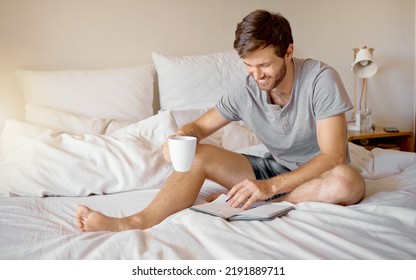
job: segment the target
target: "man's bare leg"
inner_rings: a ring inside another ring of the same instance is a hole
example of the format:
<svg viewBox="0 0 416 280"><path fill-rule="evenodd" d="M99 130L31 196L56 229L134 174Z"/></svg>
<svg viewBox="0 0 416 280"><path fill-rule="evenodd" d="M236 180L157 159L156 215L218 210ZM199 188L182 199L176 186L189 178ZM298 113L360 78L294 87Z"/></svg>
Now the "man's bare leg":
<svg viewBox="0 0 416 280"><path fill-rule="evenodd" d="M365 192L365 181L356 169L349 165L340 165L325 172L320 176L304 183L299 186L294 190L286 195L276 200L277 201L288 201L296 204L297 203L308 201L312 201L330 203L342 205L351 205L357 203L362 200Z"/></svg>
<svg viewBox="0 0 416 280"><path fill-rule="evenodd" d="M149 206L139 213L127 217L119 218L108 217L99 212L91 210L85 206L79 206L76 211L78 225L82 231L97 231L101 230L112 231L120 231L134 229L143 229L151 227L172 214L190 206L195 199L202 184L200 172L193 170L191 172L183 173L174 172L168 179L162 188Z"/></svg>
<svg viewBox="0 0 416 280"><path fill-rule="evenodd" d="M122 218L115 218L106 216L99 212L90 209L84 206L79 206L76 212L77 222L81 231L119 231L133 229L143 229L151 227L159 223L170 215L188 207L194 202L205 179L209 179L218 183L229 189L239 182L245 179L254 179L254 173L248 160L245 156L237 154L208 145L199 145L196 157L191 172L181 173L174 172L169 178L151 203L142 211L130 216ZM302 184L294 190L278 200L283 200L295 203L307 201L316 201L346 205L357 203L362 199L365 191L365 182L358 172L353 167L346 165L341 165L325 172L320 176Z"/></svg>
<svg viewBox="0 0 416 280"><path fill-rule="evenodd" d="M149 228L159 223L169 216L192 205L196 198L206 178L216 182L227 188L231 188L235 184L246 178L254 178L254 173L248 160L244 155L237 154L209 145L198 145L197 153L190 171L185 173L173 172L151 203L142 211L128 217L118 218L109 217L99 212L92 210L85 206L79 206L76 211L76 217L78 225L81 231L120 231L134 229L144 229Z"/></svg>

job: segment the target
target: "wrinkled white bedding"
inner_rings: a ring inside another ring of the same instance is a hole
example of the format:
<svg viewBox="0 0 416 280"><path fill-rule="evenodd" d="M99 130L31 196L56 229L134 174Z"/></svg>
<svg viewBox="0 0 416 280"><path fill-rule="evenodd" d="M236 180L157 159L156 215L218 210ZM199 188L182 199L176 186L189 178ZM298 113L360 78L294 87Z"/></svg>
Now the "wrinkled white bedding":
<svg viewBox="0 0 416 280"><path fill-rule="evenodd" d="M353 164L360 169L366 178L367 188L365 199L359 204L347 207L320 203L301 203L284 217L269 221L244 221L228 222L220 218L200 213L187 209L177 213L153 228L144 231L136 230L117 233L101 232L79 233L74 218L74 209L79 204L85 204L112 216L122 216L131 214L145 207L159 190L155 189L138 190L106 195L98 195L86 197L47 197L43 198L23 197L8 197L0 198L0 259L416 259L416 154L378 149L368 152L350 143ZM224 191L221 187L207 180L196 203L201 203L210 192ZM262 147L257 146L250 149L254 153L262 152Z"/></svg>

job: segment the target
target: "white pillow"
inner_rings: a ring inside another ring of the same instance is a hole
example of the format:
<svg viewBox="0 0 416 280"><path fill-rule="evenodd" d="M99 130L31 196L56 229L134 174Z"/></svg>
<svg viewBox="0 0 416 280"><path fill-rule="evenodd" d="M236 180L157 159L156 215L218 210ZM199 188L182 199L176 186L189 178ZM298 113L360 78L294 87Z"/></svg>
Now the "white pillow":
<svg viewBox="0 0 416 280"><path fill-rule="evenodd" d="M87 134L102 134L107 135L132 123L110 119L106 119L92 118L77 114L62 111L46 107L29 104L25 105L25 113L26 119L30 120L29 122L36 125L72 134L80 135Z"/></svg>
<svg viewBox="0 0 416 280"><path fill-rule="evenodd" d="M159 188L171 171L171 165L163 161L162 146L167 136L176 132L176 124L170 112L164 112L147 119L130 125L115 132L111 136L87 134L82 136L76 136L37 126L12 120L7 120L0 138L0 197L13 196L86 196L92 194L107 194L138 189Z"/></svg>
<svg viewBox="0 0 416 280"><path fill-rule="evenodd" d="M188 110L172 111L172 114L175 119L178 128L179 128L186 124L195 120L201 116L203 114L209 110L207 109L192 109ZM202 139L200 143L203 144L208 144L220 147L222 147L222 145L223 129L220 129L208 137L204 139Z"/></svg>
<svg viewBox="0 0 416 280"><path fill-rule="evenodd" d="M231 151L235 151L246 148L252 146L258 145L262 143L258 138L244 122L240 121L236 122L232 122L223 128L224 130L222 141L223 148Z"/></svg>
<svg viewBox="0 0 416 280"><path fill-rule="evenodd" d="M257 137L248 127L244 122L240 121L238 122L232 122L216 132L201 141L202 144L209 144L224 148L228 150L235 151L256 145L261 144L261 141ZM199 117L210 109L190 109L186 110L172 111L172 114L175 119L178 128L185 124L195 120Z"/></svg>
<svg viewBox="0 0 416 280"><path fill-rule="evenodd" d="M370 178L374 177L374 154L370 151L363 147L358 145L351 142L348 142L348 146L350 159L351 161L351 165L361 172L361 175L365 178Z"/></svg>
<svg viewBox="0 0 416 280"><path fill-rule="evenodd" d="M244 65L236 52L217 53L195 56L173 57L168 57L156 53L152 53L153 60L157 71L159 88L159 93L161 109L183 110L184 109L196 109L213 107L216 103L223 95L242 83L247 74Z"/></svg>
<svg viewBox="0 0 416 280"><path fill-rule="evenodd" d="M17 70L16 75L22 88L26 104L33 104L48 107L95 118L102 118L113 119L132 122L144 119L153 115L153 89L154 75L155 71L153 66L137 66L139 67L99 70L79 70L57 71L33 71ZM25 121L32 121L29 117Z"/></svg>
<svg viewBox="0 0 416 280"><path fill-rule="evenodd" d="M414 163L416 159L414 153L385 149L375 148L370 151L359 145L349 142L348 145L350 153L351 164L360 171L362 176L366 179L373 179L373 180L401 173L407 168Z"/></svg>

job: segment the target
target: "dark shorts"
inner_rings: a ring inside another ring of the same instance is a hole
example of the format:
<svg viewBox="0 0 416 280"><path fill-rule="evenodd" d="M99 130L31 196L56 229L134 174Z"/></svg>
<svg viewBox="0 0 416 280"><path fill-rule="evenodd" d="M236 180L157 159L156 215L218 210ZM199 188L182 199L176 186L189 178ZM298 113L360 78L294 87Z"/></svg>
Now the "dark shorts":
<svg viewBox="0 0 416 280"><path fill-rule="evenodd" d="M284 166L276 162L271 153L265 153L264 157L260 157L251 155L244 154L249 161L252 167L255 174L257 180L262 180L277 176L291 171L291 170ZM276 199L286 194L287 193L282 193L274 196L266 200L268 201Z"/></svg>
<svg viewBox="0 0 416 280"><path fill-rule="evenodd" d="M278 175L286 173L290 171L292 171L291 170L284 166L276 162L276 161L271 154L272 153L267 153L263 156L265 157L261 157L250 155L245 155L249 161L252 167L255 174L257 180L262 180L277 176Z"/></svg>

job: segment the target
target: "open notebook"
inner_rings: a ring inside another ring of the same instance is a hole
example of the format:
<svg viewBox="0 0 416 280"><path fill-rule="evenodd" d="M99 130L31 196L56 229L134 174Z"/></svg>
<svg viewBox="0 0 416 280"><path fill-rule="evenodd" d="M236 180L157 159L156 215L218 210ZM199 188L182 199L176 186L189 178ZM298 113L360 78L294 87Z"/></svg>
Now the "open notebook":
<svg viewBox="0 0 416 280"><path fill-rule="evenodd" d="M215 200L213 202L192 206L191 209L200 212L208 214L217 216L225 219L229 221L244 220L270 220L280 216L284 215L291 210L295 209L293 205L287 202L269 203L258 203L248 210L244 210L240 208L233 208L229 206L226 201L227 200L227 196L222 194Z"/></svg>

